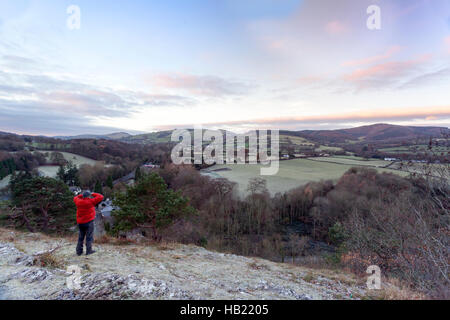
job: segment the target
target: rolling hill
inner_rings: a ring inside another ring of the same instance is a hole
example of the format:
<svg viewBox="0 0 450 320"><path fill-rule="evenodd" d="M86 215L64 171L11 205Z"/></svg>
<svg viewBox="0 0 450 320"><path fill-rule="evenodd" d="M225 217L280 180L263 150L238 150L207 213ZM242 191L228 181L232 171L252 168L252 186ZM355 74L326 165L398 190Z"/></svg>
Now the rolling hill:
<svg viewBox="0 0 450 320"><path fill-rule="evenodd" d="M67 140L86 139L99 139L116 140L120 140L125 139L132 136L130 134L123 132L117 132L115 133L114 133L102 135L86 134L73 136L56 136L52 138Z"/></svg>
<svg viewBox="0 0 450 320"><path fill-rule="evenodd" d="M369 142L393 142L406 141L420 138L425 139L438 137L442 137L442 133L450 133L449 129L445 127L428 127L404 126L380 123L376 124L346 129L326 130L308 130L296 131L280 130L280 137L284 137L284 139L291 137L295 140L302 139L308 143L316 142L323 143ZM142 144L146 145L150 144L170 142L173 130L163 131L134 135L124 132L119 132L101 135L86 134L74 136L56 136L52 138L63 140L100 139L112 140L136 144ZM9 134L0 132L0 134L7 135ZM224 136L226 131L222 130Z"/></svg>
<svg viewBox="0 0 450 320"><path fill-rule="evenodd" d="M444 127L425 127L403 126L387 124L375 124L373 125L363 126L349 129L327 130L309 130L299 131L298 134L307 138L314 140L326 140L332 142L344 142L348 140L353 141L357 140L370 141L384 141L407 140L419 138L440 137L443 132L449 133L449 129Z"/></svg>

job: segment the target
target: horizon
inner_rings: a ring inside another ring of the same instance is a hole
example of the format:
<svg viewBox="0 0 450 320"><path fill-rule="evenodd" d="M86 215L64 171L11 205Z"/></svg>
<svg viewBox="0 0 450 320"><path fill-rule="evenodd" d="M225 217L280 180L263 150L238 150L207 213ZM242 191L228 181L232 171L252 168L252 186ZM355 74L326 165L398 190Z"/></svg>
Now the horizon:
<svg viewBox="0 0 450 320"><path fill-rule="evenodd" d="M190 128L200 125L206 128L243 132L255 129L274 129L295 131L343 129L378 123L409 126L450 127L450 3L445 0L373 0L316 1L312 0L224 0L216 2L197 0L188 3L174 0L164 2L135 0L124 3L80 0L54 2L47 0L18 0L0 3L0 131L29 135L70 136L87 134L98 135L122 132L133 134L156 132L177 128ZM366 23L370 15L367 9L374 4L380 7L380 29L369 30ZM78 17L71 4L80 10Z"/></svg>
<svg viewBox="0 0 450 320"><path fill-rule="evenodd" d="M179 129L193 130L196 129L187 127L185 128L175 128L164 130L157 131L139 132L116 131L112 132L108 132L101 134L96 134L88 132L84 133L80 133L71 135L57 135L51 136L43 134L28 134L16 132L10 132L0 131L0 133L13 134L23 136L31 136L40 137L57 138L61 137L65 138L69 137L88 136L103 136L115 134L126 134L131 136L138 135L148 134L161 132L178 130ZM446 126L414 125L409 126L403 125L397 125L389 123L373 123L366 125L341 128L329 129L325 129L325 131L344 130L366 127L377 126L381 125L396 126L404 127L435 128L441 128L450 129L450 127ZM295 130L277 129L275 128L271 130L287 131L291 132L314 131L319 131L323 129L309 129ZM215 130L206 127L201 129L205 130ZM234 132L237 133L246 133L244 132ZM257 131L261 129L259 129L253 129ZM225 131L231 131L230 129ZM221 130L226 130L224 129L218 129Z"/></svg>

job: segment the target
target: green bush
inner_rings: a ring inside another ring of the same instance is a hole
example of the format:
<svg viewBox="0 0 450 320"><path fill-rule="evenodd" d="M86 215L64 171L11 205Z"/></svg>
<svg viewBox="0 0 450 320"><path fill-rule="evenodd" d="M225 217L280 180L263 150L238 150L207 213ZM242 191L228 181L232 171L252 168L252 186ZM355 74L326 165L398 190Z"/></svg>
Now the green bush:
<svg viewBox="0 0 450 320"><path fill-rule="evenodd" d="M15 212L10 214L10 217L18 227L24 226L31 232L39 231L46 232L68 232L70 227L75 224L76 210L73 200L73 195L66 184L62 181L46 177L34 177L29 174L20 174L14 175L11 181L12 203L17 209Z"/></svg>
<svg viewBox="0 0 450 320"><path fill-rule="evenodd" d="M337 245L339 245L345 241L347 237L346 232L344 227L340 222L336 222L333 226L329 228L328 236L332 244Z"/></svg>

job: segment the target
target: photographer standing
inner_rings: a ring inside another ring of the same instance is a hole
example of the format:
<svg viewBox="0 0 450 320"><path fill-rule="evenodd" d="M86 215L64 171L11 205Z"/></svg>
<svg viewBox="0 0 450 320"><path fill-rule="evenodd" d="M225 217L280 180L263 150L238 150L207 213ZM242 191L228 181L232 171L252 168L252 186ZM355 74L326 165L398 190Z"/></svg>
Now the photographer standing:
<svg viewBox="0 0 450 320"><path fill-rule="evenodd" d="M103 195L96 193L90 193L90 191L85 191L80 195L74 197L74 202L77 208L77 222L79 229L79 234L78 243L76 248L76 252L78 256L82 255L83 249L84 240L86 237L86 255L90 255L96 252L92 250L93 237L94 231L94 222L96 215L95 208L99 203L103 201L104 197Z"/></svg>

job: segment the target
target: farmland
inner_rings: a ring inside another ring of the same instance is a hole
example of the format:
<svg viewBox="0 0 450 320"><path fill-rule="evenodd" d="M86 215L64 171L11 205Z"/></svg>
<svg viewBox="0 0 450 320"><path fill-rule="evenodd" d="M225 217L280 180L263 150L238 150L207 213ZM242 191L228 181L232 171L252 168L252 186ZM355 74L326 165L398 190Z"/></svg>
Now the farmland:
<svg viewBox="0 0 450 320"><path fill-rule="evenodd" d="M84 164L92 165L93 166L99 163L103 163L104 162L94 160L86 157L71 153L65 152L57 152L61 153L66 161L71 161L75 166L79 167ZM46 153L48 152L47 160L49 161L50 157L50 154L54 151L38 151L42 153Z"/></svg>
<svg viewBox="0 0 450 320"><path fill-rule="evenodd" d="M308 182L324 180L338 180L346 171L355 166L371 166L379 172L388 172L406 176L410 173L404 171L389 169L380 167L381 163L377 161L362 161L353 159L339 158L335 161L341 161L341 163L325 161L329 158L314 158L314 160L310 159L297 159L285 161L280 161L280 168L278 174L273 176L260 176L260 168L264 166L258 164L254 165L246 164L232 164L216 165L202 172L213 177L221 177L237 183L239 194L245 195L249 180L253 178L262 177L267 181L267 187L270 193L284 192L296 187L307 184Z"/></svg>
<svg viewBox="0 0 450 320"><path fill-rule="evenodd" d="M314 145L314 143L302 137L285 135L280 135L280 145L287 144L299 146L304 146L313 147Z"/></svg>
<svg viewBox="0 0 450 320"><path fill-rule="evenodd" d="M93 166L97 164L103 164L103 161L98 161L82 156L71 153L65 152L58 152L63 155L64 159L71 162L79 168L81 166L85 164ZM49 177L56 177L59 167L54 165L47 165L43 166L39 166L38 171L43 175ZM51 162L50 161L50 155L52 151L40 151L38 152L46 153L48 152L47 161Z"/></svg>
<svg viewBox="0 0 450 320"><path fill-rule="evenodd" d="M320 147L315 150L317 151L330 152L334 152L343 151L343 148L339 147L327 146L321 145Z"/></svg>
<svg viewBox="0 0 450 320"><path fill-rule="evenodd" d="M79 155L73 153L57 151L44 150L32 151L34 152L39 152L45 155L46 160L47 164L39 166L37 168L41 175L54 178L56 177L60 165L55 165L51 160L51 153L56 152L62 154L62 155L66 161L71 162L79 168L83 165L89 165L94 166L98 164L106 166L104 161L99 161L95 160ZM10 182L5 182L7 178L0 181L0 189L5 183L6 185ZM10 152L11 155L17 152Z"/></svg>

